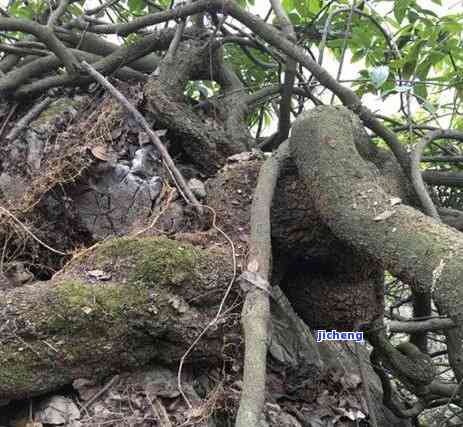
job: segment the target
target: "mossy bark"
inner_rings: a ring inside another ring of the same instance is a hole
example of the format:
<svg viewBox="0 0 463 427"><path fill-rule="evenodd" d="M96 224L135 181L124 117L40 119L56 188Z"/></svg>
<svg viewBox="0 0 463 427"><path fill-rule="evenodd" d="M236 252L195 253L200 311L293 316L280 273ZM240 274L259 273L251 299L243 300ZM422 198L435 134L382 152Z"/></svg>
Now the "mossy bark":
<svg viewBox="0 0 463 427"><path fill-rule="evenodd" d="M46 392L80 377L101 378L112 373L141 367L149 362L176 363L191 343L215 315L223 290L231 279L232 269L228 254L217 251L197 249L191 245L162 238L127 239L123 238L106 243L75 259L50 282L35 284L0 293L0 341L0 399L17 399ZM188 360L196 363L220 358L225 324L219 324L218 328L212 328L195 347ZM94 280L95 270L101 270L106 276L106 281Z"/></svg>

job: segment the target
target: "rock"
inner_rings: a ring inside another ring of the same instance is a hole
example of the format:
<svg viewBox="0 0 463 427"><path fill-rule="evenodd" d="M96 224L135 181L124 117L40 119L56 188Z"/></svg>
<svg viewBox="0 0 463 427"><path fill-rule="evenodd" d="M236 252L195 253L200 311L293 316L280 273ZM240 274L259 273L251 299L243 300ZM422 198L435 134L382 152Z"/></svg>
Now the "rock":
<svg viewBox="0 0 463 427"><path fill-rule="evenodd" d="M156 397L154 396L169 398L174 398L180 395L177 384L177 372L168 368L160 367L154 367L152 370L139 373L137 378L135 374L134 379L138 380L142 386L146 394L151 397Z"/></svg>
<svg viewBox="0 0 463 427"><path fill-rule="evenodd" d="M207 195L204 183L198 179L194 178L193 178L188 181L188 185L189 187L192 191L195 196L199 199L204 199L208 196Z"/></svg>
<svg viewBox="0 0 463 427"><path fill-rule="evenodd" d="M149 144L137 150L132 161L131 173L138 176L143 177L147 177L155 175L159 173L160 160L156 150L153 145Z"/></svg>
<svg viewBox="0 0 463 427"><path fill-rule="evenodd" d="M163 183L162 182L161 178L157 176L151 178L148 184L149 193L151 199L154 203L159 196L161 192Z"/></svg>
<svg viewBox="0 0 463 427"><path fill-rule="evenodd" d="M74 204L83 223L95 239L101 239L111 235L126 235L134 223L142 218L146 218L150 215L152 206L162 190L162 179L158 176L151 176L142 172L143 168L140 158L138 173L133 173L133 163L131 168L118 162L113 166L106 163L93 174L89 180L89 184L76 190L73 196Z"/></svg>
<svg viewBox="0 0 463 427"><path fill-rule="evenodd" d="M231 156L227 158L227 163L245 162L253 160L265 160L266 158L271 156L271 153L265 153L260 150L256 149L252 149L252 151L248 152L242 152Z"/></svg>
<svg viewBox="0 0 463 427"><path fill-rule="evenodd" d="M38 171L40 168L44 154L44 150L46 145L43 135L39 133L32 129L28 129L25 134L25 137L28 143L27 158L26 160L31 170Z"/></svg>
<svg viewBox="0 0 463 427"><path fill-rule="evenodd" d="M4 171L0 176L0 193L2 193L5 199L10 201L19 200L21 195L25 193L27 189L27 185L26 184L21 177L17 176L13 177Z"/></svg>
<svg viewBox="0 0 463 427"><path fill-rule="evenodd" d="M33 274L26 267L25 263L19 261L4 264L3 269L3 273L0 272L0 289L5 289L13 287L21 286L27 283L32 281L34 278Z"/></svg>
<svg viewBox="0 0 463 427"><path fill-rule="evenodd" d="M72 422L80 418L80 411L71 399L59 395L55 395L43 401L39 404L39 408L35 413L35 420L45 424L74 426L77 424Z"/></svg>
<svg viewBox="0 0 463 427"><path fill-rule="evenodd" d="M87 272L87 275L91 278L95 279L99 281L107 281L111 279L112 275L101 270L97 270L92 270Z"/></svg>
<svg viewBox="0 0 463 427"><path fill-rule="evenodd" d="M87 401L91 398L96 395L96 393L102 388L98 386L92 381L84 378L78 378L73 381L72 385L74 389L78 392L79 396L82 401Z"/></svg>
<svg viewBox="0 0 463 427"><path fill-rule="evenodd" d="M13 287L13 285L12 284L4 274L0 272L0 290L4 289L8 289ZM0 400L0 406L2 406L2 400Z"/></svg>

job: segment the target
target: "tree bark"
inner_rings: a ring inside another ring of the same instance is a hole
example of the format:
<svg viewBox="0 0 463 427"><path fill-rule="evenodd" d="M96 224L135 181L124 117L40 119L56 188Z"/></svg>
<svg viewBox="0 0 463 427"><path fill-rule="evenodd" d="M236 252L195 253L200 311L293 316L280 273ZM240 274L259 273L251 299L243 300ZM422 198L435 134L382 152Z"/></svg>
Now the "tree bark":
<svg viewBox="0 0 463 427"><path fill-rule="evenodd" d="M375 259L389 271L420 293L431 292L441 314L446 315L458 325L455 329L446 331L450 363L459 382L463 377L462 341L463 337L463 288L458 285L463 273L463 240L459 232L445 225L436 222L415 209L398 202L385 191L366 163L360 156L354 145L354 129L361 124L346 108L318 107L301 118L294 127L291 140L292 155L296 162L300 175L311 190L311 197L322 219L337 237Z"/></svg>

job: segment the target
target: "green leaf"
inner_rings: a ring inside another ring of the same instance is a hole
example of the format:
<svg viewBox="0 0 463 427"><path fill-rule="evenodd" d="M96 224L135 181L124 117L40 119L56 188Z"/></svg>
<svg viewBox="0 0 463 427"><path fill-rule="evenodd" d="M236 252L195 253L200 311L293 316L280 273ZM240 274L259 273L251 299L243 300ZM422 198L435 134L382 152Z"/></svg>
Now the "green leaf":
<svg viewBox="0 0 463 427"><path fill-rule="evenodd" d="M422 104L427 101L426 100L428 96L427 86L423 83L415 83L413 90L413 92L417 99L420 104Z"/></svg>
<svg viewBox="0 0 463 427"><path fill-rule="evenodd" d="M423 108L427 111L432 114L434 114L436 113L436 109L434 107L429 101L425 100L422 105Z"/></svg>
<svg viewBox="0 0 463 427"><path fill-rule="evenodd" d="M309 7L308 2L304 0L294 0L296 9L299 15L304 18L309 19L311 15ZM310 2L313 3L318 3L318 7L319 6L319 2Z"/></svg>
<svg viewBox="0 0 463 427"><path fill-rule="evenodd" d="M377 89L381 88L381 87L386 81L389 75L389 69L388 67L383 65L384 66L379 66L372 69L370 73L370 77L373 84Z"/></svg>
<svg viewBox="0 0 463 427"><path fill-rule="evenodd" d="M412 40L412 36L409 34L405 34L407 35L401 35L398 40L397 43L397 47L399 50L403 48L406 44Z"/></svg>
<svg viewBox="0 0 463 427"><path fill-rule="evenodd" d="M34 15L32 8L29 6L25 7L22 7L18 8L15 14L16 16L20 18L24 18L28 20L32 20Z"/></svg>
<svg viewBox="0 0 463 427"><path fill-rule="evenodd" d="M406 62L403 67L402 69L403 73L403 76L408 79L409 78L410 78L415 71L416 63L416 61L411 61L413 62Z"/></svg>
<svg viewBox="0 0 463 427"><path fill-rule="evenodd" d="M137 12L142 11L145 5L145 1L143 0L128 0L127 4L131 12Z"/></svg>
<svg viewBox="0 0 463 427"><path fill-rule="evenodd" d="M410 9L408 12L407 17L409 22L412 23L416 22L419 17L419 15L414 11Z"/></svg>
<svg viewBox="0 0 463 427"><path fill-rule="evenodd" d="M291 12L287 14L292 24L297 25L301 23L301 18L298 13Z"/></svg>
<svg viewBox="0 0 463 427"><path fill-rule="evenodd" d="M408 8L411 2L411 0L396 0L394 3L394 15L400 25L404 18Z"/></svg>
<svg viewBox="0 0 463 427"><path fill-rule="evenodd" d="M424 15L429 15L434 17L439 18L437 14L433 11L432 10L423 8L418 5L415 6L417 11L422 13Z"/></svg>
<svg viewBox="0 0 463 427"><path fill-rule="evenodd" d="M380 90L382 94L390 91L394 89L395 87L395 82L393 78L387 80L382 86Z"/></svg>
<svg viewBox="0 0 463 427"><path fill-rule="evenodd" d="M357 62L365 57L367 53L367 49L361 48L354 52L353 56L352 54L351 62L353 63Z"/></svg>
<svg viewBox="0 0 463 427"><path fill-rule="evenodd" d="M306 0L308 4L308 12L313 15L317 14L321 9L322 5L322 2L318 1L308 1Z"/></svg>
<svg viewBox="0 0 463 427"><path fill-rule="evenodd" d="M75 3L74 4L70 4L67 9L70 13L76 16L79 16L83 14L83 12L82 8Z"/></svg>
<svg viewBox="0 0 463 427"><path fill-rule="evenodd" d="M287 13L292 12L295 8L295 4L294 0L283 0L282 3L283 6Z"/></svg>
<svg viewBox="0 0 463 427"><path fill-rule="evenodd" d="M442 29L447 31L451 33L458 33L462 31L463 29L463 25L459 22L453 19L449 19L442 22L441 21Z"/></svg>

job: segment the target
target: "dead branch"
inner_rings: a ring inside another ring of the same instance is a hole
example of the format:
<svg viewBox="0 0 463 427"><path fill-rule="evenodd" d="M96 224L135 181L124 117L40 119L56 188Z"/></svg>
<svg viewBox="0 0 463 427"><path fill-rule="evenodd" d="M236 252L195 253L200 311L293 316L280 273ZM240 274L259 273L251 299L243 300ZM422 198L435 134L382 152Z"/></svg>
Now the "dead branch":
<svg viewBox="0 0 463 427"><path fill-rule="evenodd" d="M53 99L48 96L41 101L37 103L17 122L13 128L8 134L6 138L10 140L17 138L20 133L34 120L50 105Z"/></svg>

